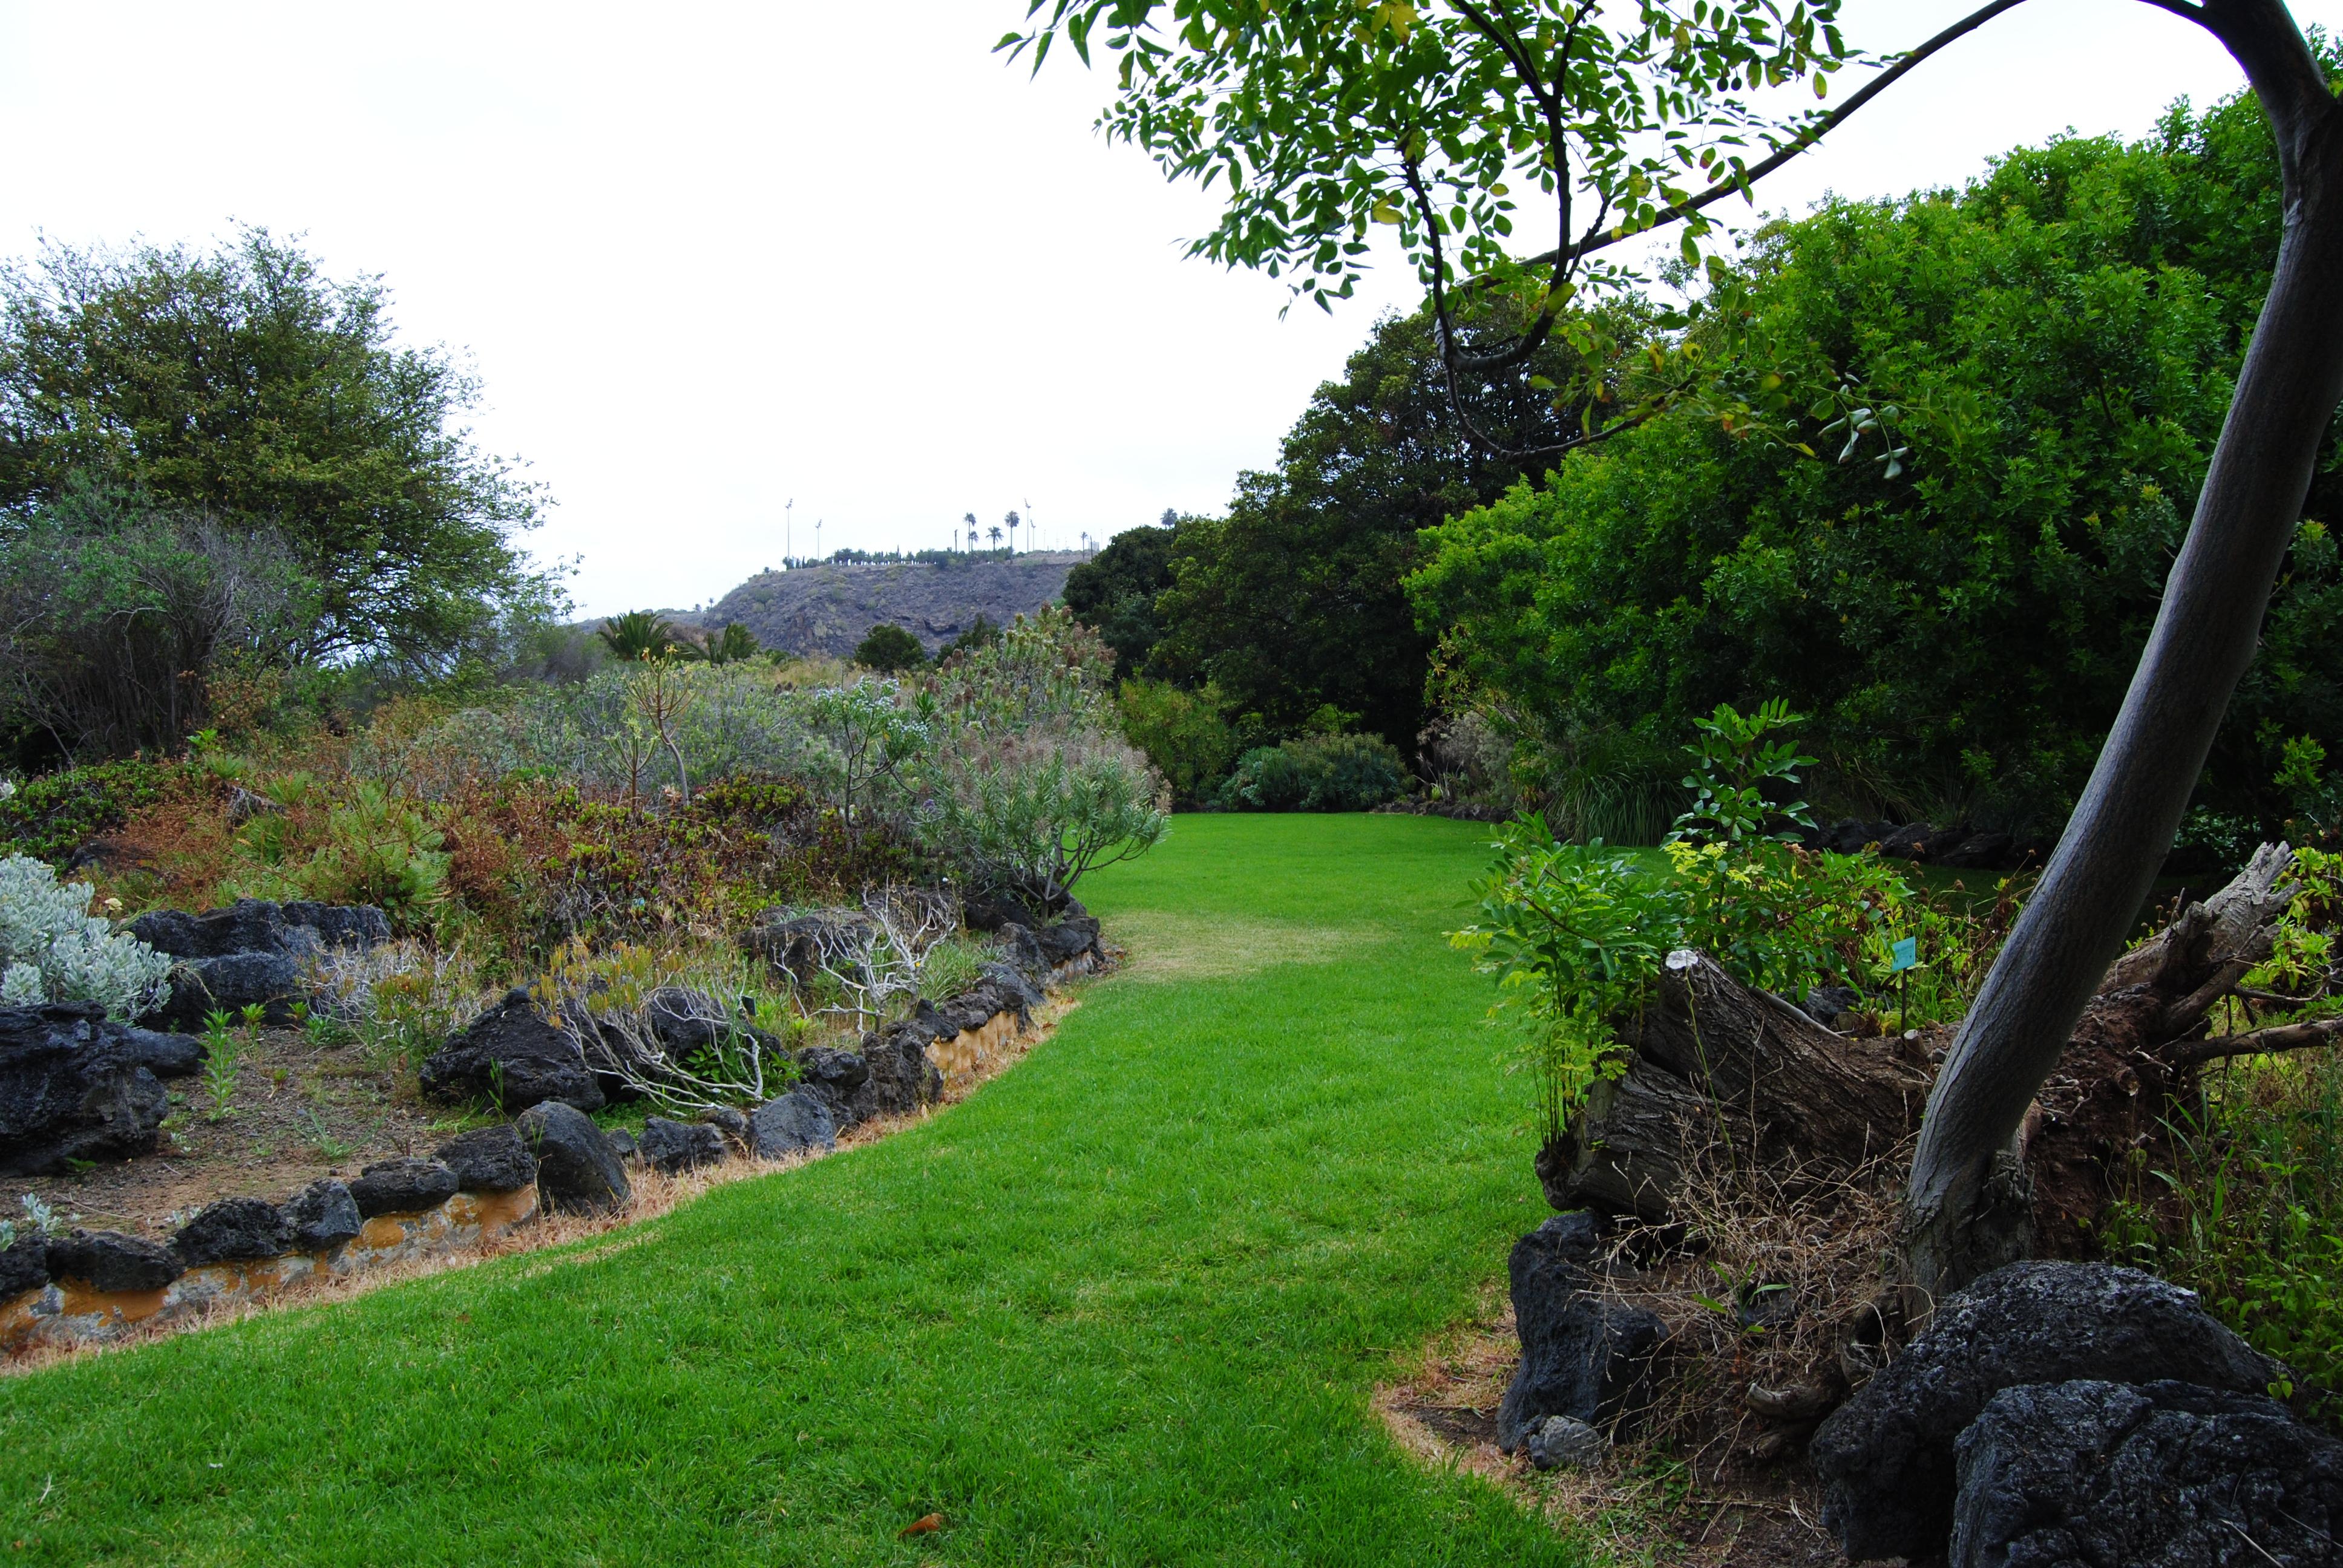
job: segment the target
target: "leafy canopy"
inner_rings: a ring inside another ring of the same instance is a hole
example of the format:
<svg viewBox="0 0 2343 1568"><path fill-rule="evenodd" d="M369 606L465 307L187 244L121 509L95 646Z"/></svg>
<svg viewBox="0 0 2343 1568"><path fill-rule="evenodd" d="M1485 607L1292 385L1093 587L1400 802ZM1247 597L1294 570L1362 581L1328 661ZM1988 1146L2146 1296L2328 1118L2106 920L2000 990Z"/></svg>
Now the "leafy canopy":
<svg viewBox="0 0 2343 1568"><path fill-rule="evenodd" d="M2046 830L2065 817L2128 683L2228 406L2234 377L2266 288L2281 213L2275 148L2258 103L2245 95L2203 110L2178 109L2141 143L2073 138L2011 153L1966 189L1832 206L1763 233L1691 334L1750 386L1800 393L1736 427L1682 407L1561 462L1551 479L1436 527L1409 591L1458 685L1521 719L1561 753L1634 748L1673 780L1665 756L1694 714L1779 696L1813 719L1805 736L1825 766L1808 783L1840 808ZM2265 621L2262 647L2214 747L2205 799L2273 822L2284 812L2268 790L2289 738L2343 748L2343 573L2329 522L2343 492L2330 447ZM1848 462L1812 396L1851 380L1877 390L1873 415L1895 408L1892 441L1867 435ZM1882 457L1894 447L1907 452L1892 477Z"/></svg>
<svg viewBox="0 0 2343 1568"><path fill-rule="evenodd" d="M1100 121L1107 135L1146 149L1168 176L1226 191L1221 221L1190 253L1289 277L1295 294L1324 307L1352 293L1376 225L1394 226L1402 251L1432 292L1452 373L1514 369L1555 329L1584 331L1565 309L1583 287L1618 286L1634 274L1597 253L1664 222L1682 220L1682 256L1696 265L1713 225L1704 209L1769 166L1765 156L1796 147L1824 128L1821 111L1782 113L1768 90L1803 80L1826 96L1830 75L1858 59L1836 28L1840 0L1537 0L1409 4L1403 0L1031 0L1026 28L1001 41L1012 56L1031 48L1036 70L1061 36L1088 62L1095 45L1117 57L1119 93ZM1519 313L1476 344L1458 344L1445 329L1473 321L1469 307L1452 312L1449 291L1466 280L1509 297ZM1524 239L1544 252L1523 259Z"/></svg>
<svg viewBox="0 0 2343 1568"><path fill-rule="evenodd" d="M1412 750L1423 723L1423 696L1433 638L1417 626L1402 585L1423 562L1423 530L1499 496L1546 466L1493 452L1465 439L1447 395L1433 322L1423 313L1383 318L1338 378L1322 385L1285 437L1274 469L1242 474L1224 518L1185 519L1164 541L1171 582L1154 595L1145 673L1191 688L1218 687L1249 746L1296 735L1330 703L1403 750ZM1519 379L1486 384L1479 397L1483 427L1526 439L1544 418L1543 397ZM1546 345L1531 365L1558 378L1574 374L1578 358L1560 344ZM1632 343L1646 329L1635 314L1624 307L1608 312L1614 338ZM1092 623L1110 633L1131 621L1106 612Z"/></svg>
<svg viewBox="0 0 2343 1568"><path fill-rule="evenodd" d="M333 280L297 245L256 228L209 254L150 246L118 254L50 246L35 261L0 267L0 508L20 518L95 484L139 497L151 506L280 538L317 588L316 610L299 650L310 658L355 650L435 667L453 658L497 607L543 592L511 539L536 521L540 497L503 460L480 452L459 420L478 397L478 383L443 350L397 346L379 279Z"/></svg>

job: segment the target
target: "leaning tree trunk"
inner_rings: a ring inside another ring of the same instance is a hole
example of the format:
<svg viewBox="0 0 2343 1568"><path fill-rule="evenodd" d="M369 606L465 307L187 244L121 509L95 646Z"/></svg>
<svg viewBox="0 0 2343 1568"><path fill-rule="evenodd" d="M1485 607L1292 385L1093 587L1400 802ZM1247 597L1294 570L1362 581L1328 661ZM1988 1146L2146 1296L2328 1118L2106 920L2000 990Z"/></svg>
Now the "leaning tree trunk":
<svg viewBox="0 0 2343 1568"><path fill-rule="evenodd" d="M2285 230L2272 280L2212 462L2149 641L2094 772L2041 880L1962 1027L1931 1096L1909 1183L1904 1239L1908 1282L1925 1296L1942 1295L2026 1246L2027 1203L2017 1201L2016 1144L2029 1107L2054 1070L2167 851L2236 686L2252 660L2271 588L2296 526L2330 417L2343 396L2343 112L2281 0L2151 0L2210 29L2244 67L2277 136L2284 182Z"/></svg>
<svg viewBox="0 0 2343 1568"><path fill-rule="evenodd" d="M1764 1171L1767 1188L1795 1198L1801 1189L1844 1180L1897 1147L1917 1126L1944 1030L1869 1040L1837 1034L1776 996L1740 984L1704 954L1672 954L1648 1009L1621 1034L1630 1049L1623 1075L1600 1086L1563 1139L1540 1154L1539 1174L1557 1208L1595 1203L1663 1223L1677 1219L1694 1162ZM2031 1236L2035 1251L2063 1256L2088 1251L2093 1222L2117 1193L2130 1152L2164 1138L2170 1117L2194 1103L2201 1065L2226 1055L2321 1043L2343 1032L2343 1019L2208 1038L2216 1009L2269 952L2274 928L2292 892L2282 879L2292 858L2284 846L2265 846L2244 871L2208 900L2186 907L2165 930L2104 970L2054 1072L2024 1112L2001 1193L2011 1210L2006 1232Z"/></svg>

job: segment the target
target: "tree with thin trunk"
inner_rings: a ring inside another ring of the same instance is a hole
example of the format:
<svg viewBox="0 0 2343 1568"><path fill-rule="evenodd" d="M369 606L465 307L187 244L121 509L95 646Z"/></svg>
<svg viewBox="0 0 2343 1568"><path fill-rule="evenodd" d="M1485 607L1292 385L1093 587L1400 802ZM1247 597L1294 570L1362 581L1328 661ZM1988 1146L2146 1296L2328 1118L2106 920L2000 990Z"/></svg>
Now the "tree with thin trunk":
<svg viewBox="0 0 2343 1568"><path fill-rule="evenodd" d="M1926 61L2025 1L1995 0L1901 55L1871 58L1845 45L1837 0L1031 0L1025 25L1001 44L1041 64L1054 43L1117 55L1120 85L1101 128L1151 153L1170 177L1226 184L1223 218L1191 254L1267 270L1322 307L1351 294L1375 226L1390 226L1431 296L1451 400L1465 437L1493 447L1473 404L1557 336L1599 364L1600 331L1584 301L1641 281L1622 244L1667 227L1688 266L1719 268L1717 214ZM2016 1143L2027 1111L2123 942L2176 832L2233 691L2252 659L2265 608L2343 384L2343 109L2284 0L2140 0L2210 32L2241 66L2277 137L2286 220L2268 294L2154 629L2096 768L2036 891L1972 1008L1933 1090L1909 1183L1905 1245L1909 1282L1937 1295L2026 1248ZM1599 381L1553 385L1554 434L1521 439L1521 455L1552 456L1598 441L1667 404L1695 397L1730 426L1782 418L1762 397L1736 404L1680 347L1654 346L1650 393L1613 404ZM1853 70L1870 78L1835 106L1788 112L1781 94L1802 84L1827 105L1835 78ZM1551 244L1525 256L1530 214Z"/></svg>

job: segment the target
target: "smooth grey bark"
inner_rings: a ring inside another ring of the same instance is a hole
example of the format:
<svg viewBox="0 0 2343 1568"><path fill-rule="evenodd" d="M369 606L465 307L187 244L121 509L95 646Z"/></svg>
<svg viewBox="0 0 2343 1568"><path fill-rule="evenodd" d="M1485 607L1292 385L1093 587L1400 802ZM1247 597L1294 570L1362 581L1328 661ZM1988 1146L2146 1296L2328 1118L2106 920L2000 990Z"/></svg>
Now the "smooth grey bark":
<svg viewBox="0 0 2343 1568"><path fill-rule="evenodd" d="M2252 660L2273 583L2295 529L2327 426L2343 395L2343 112L2282 0L2146 0L2207 28L2242 65L2277 135L2284 181L2285 226L2272 280L2189 529L2145 652L2094 771L2042 878L1962 1027L1930 1097L1908 1189L1905 1236L1906 1281L1926 1298L1936 1299L2024 1250L2026 1205L2016 1191L2015 1143L2026 1111L2122 944L2167 852L2235 688Z"/></svg>

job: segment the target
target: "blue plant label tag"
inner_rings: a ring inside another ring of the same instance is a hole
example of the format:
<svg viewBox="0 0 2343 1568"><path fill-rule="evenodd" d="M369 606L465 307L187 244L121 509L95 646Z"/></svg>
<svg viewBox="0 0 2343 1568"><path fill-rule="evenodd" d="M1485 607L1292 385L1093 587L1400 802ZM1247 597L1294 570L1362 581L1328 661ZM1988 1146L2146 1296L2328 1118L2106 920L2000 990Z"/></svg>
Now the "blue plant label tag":
<svg viewBox="0 0 2343 1568"><path fill-rule="evenodd" d="M1906 938L1895 941L1891 950L1891 972L1902 971L1916 967L1918 963L1916 938Z"/></svg>

